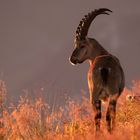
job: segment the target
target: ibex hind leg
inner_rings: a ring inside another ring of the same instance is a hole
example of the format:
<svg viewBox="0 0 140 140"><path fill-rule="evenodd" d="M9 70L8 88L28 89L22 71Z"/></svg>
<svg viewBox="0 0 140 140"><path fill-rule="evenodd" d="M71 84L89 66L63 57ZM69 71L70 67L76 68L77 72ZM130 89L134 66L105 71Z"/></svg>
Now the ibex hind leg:
<svg viewBox="0 0 140 140"><path fill-rule="evenodd" d="M115 129L115 125L116 111L116 107L118 96L119 95L114 95L114 96L110 98L109 103L109 104L106 115L107 129L109 133L113 133L111 132Z"/></svg>
<svg viewBox="0 0 140 140"><path fill-rule="evenodd" d="M98 132L100 131L100 127L101 113L101 100L99 99L99 95L101 91L101 89L100 89L95 86L94 87L93 93L92 91L90 95L90 100L92 104L94 113L95 129L97 133Z"/></svg>
<svg viewBox="0 0 140 140"><path fill-rule="evenodd" d="M95 115L95 119L94 117L95 122L95 126L96 132L99 132L100 131L100 127L101 113L101 101L100 100L96 100L95 102L94 100L93 107Z"/></svg>

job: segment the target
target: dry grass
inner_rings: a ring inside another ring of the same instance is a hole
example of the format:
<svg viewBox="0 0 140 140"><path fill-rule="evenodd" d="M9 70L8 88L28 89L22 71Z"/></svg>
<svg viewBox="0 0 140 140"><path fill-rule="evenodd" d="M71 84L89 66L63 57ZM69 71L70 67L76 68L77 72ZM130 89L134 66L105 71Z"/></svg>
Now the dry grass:
<svg viewBox="0 0 140 140"><path fill-rule="evenodd" d="M105 113L107 105L105 103L103 109L102 125L101 129L102 131L100 135L95 137L94 128L94 115L90 104L87 98L83 97L82 103L78 103L73 100L68 100L64 107L58 107L57 111L52 111L48 104L44 102L42 98L33 101L28 99L27 97L21 98L17 106L4 107L4 106L1 102L2 112L3 112L0 121L0 139L7 140L94 140L98 136L98 140L139 140L140 136L139 129L140 131L140 101L133 99L134 100L127 99L128 94L134 96L138 96L140 89L140 82L134 82L134 86L133 86L132 90L125 89L123 93L118 102L117 108L116 129L112 135L108 134L106 130L105 119ZM1 100L5 98L5 87L2 83L0 88L1 96Z"/></svg>

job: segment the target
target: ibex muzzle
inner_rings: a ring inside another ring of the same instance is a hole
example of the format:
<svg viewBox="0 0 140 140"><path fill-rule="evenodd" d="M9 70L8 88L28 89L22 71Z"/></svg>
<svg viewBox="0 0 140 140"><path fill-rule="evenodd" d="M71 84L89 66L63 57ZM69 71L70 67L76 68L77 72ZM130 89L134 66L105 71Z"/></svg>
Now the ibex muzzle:
<svg viewBox="0 0 140 140"><path fill-rule="evenodd" d="M97 15L104 14L109 15L109 12L113 12L111 10L104 8L100 8L102 9L95 10L90 13L84 17L77 28L76 32L75 43L75 48L70 58L70 62L73 64L81 63L85 61L85 60L89 60L90 64L90 66L88 74L88 82L90 94L90 101L93 106L93 108L95 112L95 119L96 131L100 130L101 109L101 104L102 100L107 99L109 99L109 104L108 109L106 115L107 128L110 133L114 128L115 124L116 106L117 100L124 88L125 81L124 78L124 73L119 61L117 57L114 56L104 49L95 39L89 38L87 36L88 30L90 26L91 23Z"/></svg>

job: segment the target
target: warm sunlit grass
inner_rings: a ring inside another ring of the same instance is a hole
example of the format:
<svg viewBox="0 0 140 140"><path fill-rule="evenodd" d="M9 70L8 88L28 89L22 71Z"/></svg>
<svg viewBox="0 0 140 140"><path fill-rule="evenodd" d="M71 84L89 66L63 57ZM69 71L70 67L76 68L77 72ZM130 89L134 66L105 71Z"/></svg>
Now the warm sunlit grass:
<svg viewBox="0 0 140 140"><path fill-rule="evenodd" d="M140 140L140 134L139 132L140 128L140 102L139 98L140 88L140 82L134 82L133 88L131 90L125 89L118 102L117 109L116 128L115 132L111 135L106 131L105 118L105 113L107 105L104 104L102 109L103 113L101 130L101 134L97 137L95 137L94 128L94 116L91 105L90 106L89 101L85 96L80 104L75 101L69 99L64 106L60 107L54 111L49 106L41 97L36 100L29 100L26 96L25 98L21 98L17 106L6 107L2 101L6 100L5 99L5 92L6 92L3 81L1 82L0 89L1 99L0 97L1 105L1 109L0 132L0 140L59 140L93 140L97 138L99 140L109 140L107 139L114 140ZM136 96L135 98L129 99L128 95Z"/></svg>

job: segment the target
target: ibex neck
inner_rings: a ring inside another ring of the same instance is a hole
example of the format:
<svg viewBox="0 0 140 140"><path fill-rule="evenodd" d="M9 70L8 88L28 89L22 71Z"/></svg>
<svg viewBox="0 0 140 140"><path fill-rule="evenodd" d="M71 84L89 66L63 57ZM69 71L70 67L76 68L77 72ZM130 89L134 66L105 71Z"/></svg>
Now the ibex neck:
<svg viewBox="0 0 140 140"><path fill-rule="evenodd" d="M106 50L94 39L90 39L90 44L92 48L92 49L89 60L90 60L90 64L92 62L93 64L93 60L94 61L96 57L104 55L108 55L110 54L106 51L108 50Z"/></svg>

